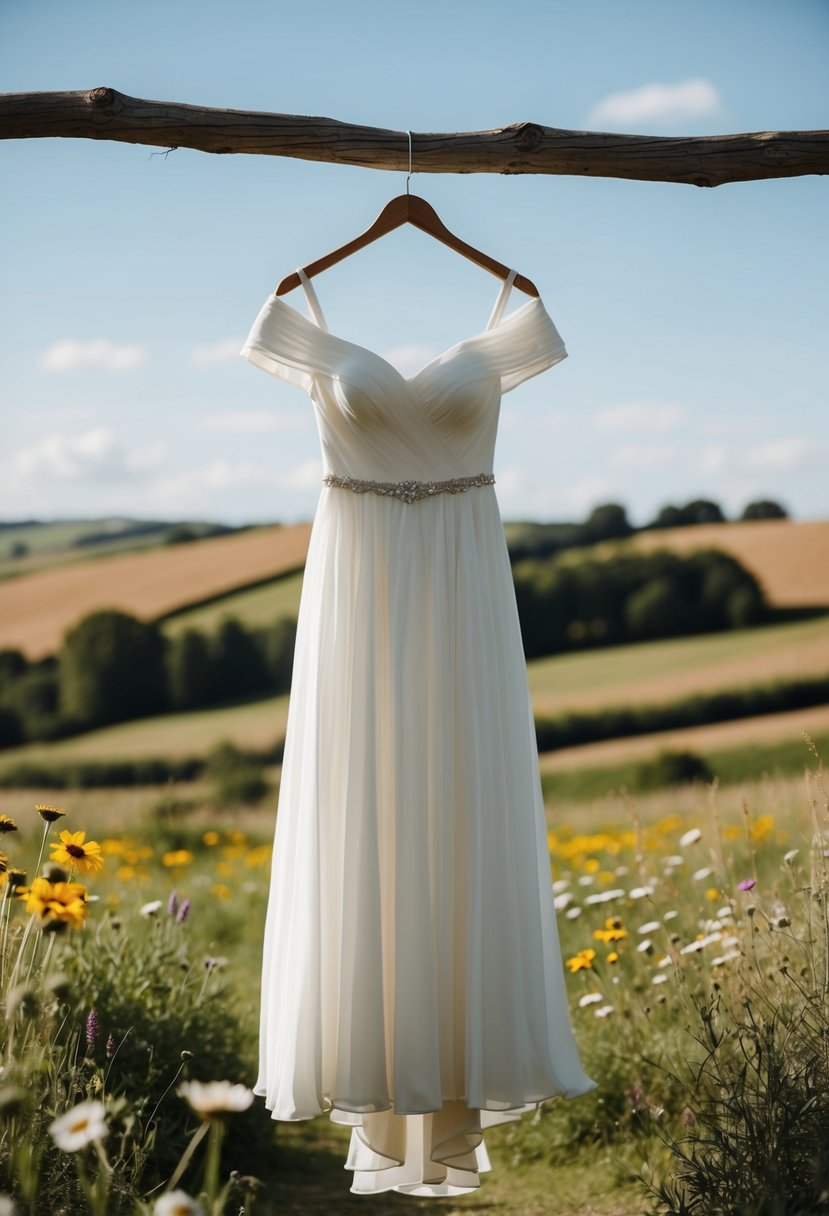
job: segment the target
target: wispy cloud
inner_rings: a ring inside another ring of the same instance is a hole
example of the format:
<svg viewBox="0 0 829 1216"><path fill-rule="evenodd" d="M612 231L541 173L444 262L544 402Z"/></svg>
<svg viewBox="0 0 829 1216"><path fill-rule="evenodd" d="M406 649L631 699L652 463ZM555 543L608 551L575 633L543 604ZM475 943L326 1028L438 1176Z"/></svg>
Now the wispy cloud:
<svg viewBox="0 0 829 1216"><path fill-rule="evenodd" d="M631 402L600 410L595 417L595 425L601 429L660 431L672 430L684 421L688 412L687 407L679 403L639 402Z"/></svg>
<svg viewBox="0 0 829 1216"><path fill-rule="evenodd" d="M595 105L588 116L591 126L611 127L615 129L651 125L666 125L693 119L713 117L722 111L721 100L717 89L708 79L692 78L674 84L650 83L631 90L618 92L608 95Z"/></svg>
<svg viewBox="0 0 829 1216"><path fill-rule="evenodd" d="M60 373L83 370L130 371L146 362L146 350L138 345L116 344L107 339L100 339L84 342L65 339L52 344L41 353L38 363L41 370L53 373Z"/></svg>
<svg viewBox="0 0 829 1216"><path fill-rule="evenodd" d="M243 337L233 337L224 339L211 344L202 344L193 348L190 355L190 365L197 367L203 367L231 361L238 357L244 341Z"/></svg>
<svg viewBox="0 0 829 1216"><path fill-rule="evenodd" d="M79 434L53 433L45 436L35 444L16 453L12 460L13 477L22 483L45 479L81 482L98 481L118 481L128 478L142 476L163 464L168 454L167 444L160 439L135 450L127 450L120 444L112 430L100 426Z"/></svg>

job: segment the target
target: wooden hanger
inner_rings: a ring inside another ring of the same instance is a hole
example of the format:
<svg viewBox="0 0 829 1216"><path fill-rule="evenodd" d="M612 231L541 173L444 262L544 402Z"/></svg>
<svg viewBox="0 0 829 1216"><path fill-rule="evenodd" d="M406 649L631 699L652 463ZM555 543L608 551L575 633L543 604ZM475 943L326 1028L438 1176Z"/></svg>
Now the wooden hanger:
<svg viewBox="0 0 829 1216"><path fill-rule="evenodd" d="M303 268L309 278L328 268L405 223L410 223L448 246L498 277L505 280L510 272L509 268L466 243L446 228L431 205L419 196L409 194L405 193L392 198L383 208L371 226L357 237ZM276 296L283 295L301 284L301 279L296 271L281 280L275 291ZM539 297L539 293L533 282L517 273L513 285L533 297Z"/></svg>

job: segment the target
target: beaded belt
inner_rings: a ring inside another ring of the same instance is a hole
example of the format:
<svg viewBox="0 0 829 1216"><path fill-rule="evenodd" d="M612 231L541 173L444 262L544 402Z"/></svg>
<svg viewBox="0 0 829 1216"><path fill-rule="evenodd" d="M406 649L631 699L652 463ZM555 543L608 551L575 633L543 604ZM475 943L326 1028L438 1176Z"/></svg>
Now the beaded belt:
<svg viewBox="0 0 829 1216"><path fill-rule="evenodd" d="M324 485L352 490L357 493L372 493L394 496L409 504L415 501L440 493L460 493L474 486L494 484L495 478L493 474L486 473L440 481L419 481L385 482L361 479L329 473L322 479Z"/></svg>

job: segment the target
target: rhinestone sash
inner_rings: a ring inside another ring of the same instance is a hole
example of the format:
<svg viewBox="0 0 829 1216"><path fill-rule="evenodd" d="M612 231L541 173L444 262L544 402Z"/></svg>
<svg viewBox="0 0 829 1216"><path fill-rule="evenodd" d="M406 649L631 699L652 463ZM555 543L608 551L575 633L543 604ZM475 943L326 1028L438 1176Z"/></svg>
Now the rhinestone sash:
<svg viewBox="0 0 829 1216"><path fill-rule="evenodd" d="M329 473L322 480L324 485L351 490L357 493L372 493L396 497L407 504L440 493L461 493L472 487L494 484L495 480L494 474L485 473L439 481L419 481L385 482L361 479Z"/></svg>

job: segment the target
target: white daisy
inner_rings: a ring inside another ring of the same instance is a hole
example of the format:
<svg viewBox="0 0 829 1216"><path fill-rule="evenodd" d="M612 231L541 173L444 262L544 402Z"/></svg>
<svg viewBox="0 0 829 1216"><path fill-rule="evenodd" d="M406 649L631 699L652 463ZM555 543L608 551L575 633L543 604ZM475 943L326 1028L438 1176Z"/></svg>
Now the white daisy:
<svg viewBox="0 0 829 1216"><path fill-rule="evenodd" d="M554 906L557 911L565 909L573 900L574 897L571 891L566 891L559 894L554 897Z"/></svg>
<svg viewBox="0 0 829 1216"><path fill-rule="evenodd" d="M185 1099L194 1111L206 1119L218 1114L239 1112L247 1109L253 1101L254 1097L253 1091L239 1083L234 1084L229 1081L216 1081L205 1083L193 1080L181 1083L176 1092Z"/></svg>
<svg viewBox="0 0 829 1216"><path fill-rule="evenodd" d="M579 1000L579 1006L584 1007L591 1004L602 1001L603 997L601 993L597 992L591 992L583 995Z"/></svg>
<svg viewBox="0 0 829 1216"><path fill-rule="evenodd" d="M608 1016L612 1012L614 1007L608 1004L606 1004L595 1010L595 1016L603 1018Z"/></svg>
<svg viewBox="0 0 829 1216"><path fill-rule="evenodd" d="M94 1141L103 1139L109 1132L105 1119L106 1110L104 1104L98 1101L87 1101L80 1104L57 1118L50 1124L48 1129L57 1146L65 1152L75 1152L85 1147Z"/></svg>
<svg viewBox="0 0 829 1216"><path fill-rule="evenodd" d="M785 853L783 859L785 863L791 865L794 859L799 853L799 849L794 849Z"/></svg>
<svg viewBox="0 0 829 1216"><path fill-rule="evenodd" d="M722 956L718 956L711 960L711 966L720 966L727 962L740 957L740 951L736 950L731 950Z"/></svg>
<svg viewBox="0 0 829 1216"><path fill-rule="evenodd" d="M679 912L675 910L670 910L665 912L662 917L663 921L667 921L676 918Z"/></svg>
<svg viewBox="0 0 829 1216"><path fill-rule="evenodd" d="M640 934L645 934L654 932L662 927L659 921L650 921L639 927L637 931Z"/></svg>
<svg viewBox="0 0 829 1216"><path fill-rule="evenodd" d="M203 1207L182 1190L175 1190L162 1195L157 1201L153 1210L155 1216L203 1216Z"/></svg>
<svg viewBox="0 0 829 1216"><path fill-rule="evenodd" d="M142 916L153 916L162 906L162 901L159 899L148 902L142 905L139 911Z"/></svg>
<svg viewBox="0 0 829 1216"><path fill-rule="evenodd" d="M651 983L655 985L662 983L667 982L668 977L664 974L655 974L652 978Z"/></svg>
<svg viewBox="0 0 829 1216"><path fill-rule="evenodd" d="M553 882L553 890L555 894L566 890L569 886L569 879L561 879Z"/></svg>
<svg viewBox="0 0 829 1216"><path fill-rule="evenodd" d="M699 881L710 876L713 871L710 867L703 867L694 872L693 879Z"/></svg>
<svg viewBox="0 0 829 1216"><path fill-rule="evenodd" d="M684 833L681 837L679 842L681 847L686 847L700 840L702 834L700 829L696 828L692 828Z"/></svg>
<svg viewBox="0 0 829 1216"><path fill-rule="evenodd" d="M567 908L565 912L565 917L568 919L574 919L580 915L582 910L580 906L574 905Z"/></svg>
<svg viewBox="0 0 829 1216"><path fill-rule="evenodd" d="M653 944L650 938L646 938L636 946L637 952L647 952L653 949Z"/></svg>
<svg viewBox="0 0 829 1216"><path fill-rule="evenodd" d="M617 898L623 898L626 892L622 889L613 889L588 895L585 899L585 904L595 904L604 903Z"/></svg>
<svg viewBox="0 0 829 1216"><path fill-rule="evenodd" d="M630 890L629 897L633 899L638 899L643 898L653 893L654 888L651 886L643 886L639 887L636 887Z"/></svg>

